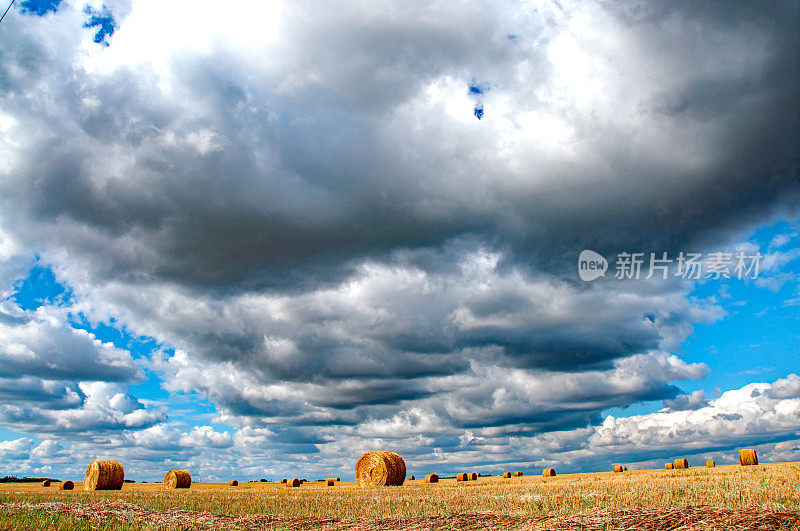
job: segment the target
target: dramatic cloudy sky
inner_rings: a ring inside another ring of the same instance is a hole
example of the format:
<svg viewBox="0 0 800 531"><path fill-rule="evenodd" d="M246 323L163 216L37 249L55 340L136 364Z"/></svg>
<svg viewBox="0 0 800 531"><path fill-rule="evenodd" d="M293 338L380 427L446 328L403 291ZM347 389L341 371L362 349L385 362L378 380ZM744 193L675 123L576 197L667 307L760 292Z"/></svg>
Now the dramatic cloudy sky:
<svg viewBox="0 0 800 531"><path fill-rule="evenodd" d="M21 0L0 23L0 474L80 478L90 458L115 457L133 480L158 480L168 468L189 468L198 480L350 476L361 452L384 447L405 456L410 473L557 469L561 471L606 470L616 462L646 468L680 456L731 463L736 447L754 446L766 461L800 460L800 60L800 16L797 3L649 2L414 2L70 0ZM578 255L588 248L608 260L606 275L588 282L578 276ZM642 274L622 275L622 253L642 253ZM700 253L699 275L681 274L679 253ZM729 269L714 273L715 253L730 253ZM759 264L746 275L734 267L738 256ZM667 257L666 267L648 275L651 257Z"/></svg>

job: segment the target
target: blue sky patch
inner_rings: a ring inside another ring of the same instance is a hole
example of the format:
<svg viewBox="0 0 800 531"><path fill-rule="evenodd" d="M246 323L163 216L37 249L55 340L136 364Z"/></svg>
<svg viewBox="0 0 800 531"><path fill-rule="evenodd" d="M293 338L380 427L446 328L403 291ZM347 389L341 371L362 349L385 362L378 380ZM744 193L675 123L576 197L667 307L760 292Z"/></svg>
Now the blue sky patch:
<svg viewBox="0 0 800 531"><path fill-rule="evenodd" d="M72 328L84 330L91 333L99 340L112 343L117 348L128 350L134 358L140 359L149 357L154 352L161 347L156 339L145 336L138 336L131 332L125 325L120 323L114 318L109 318L108 322L92 323L82 314L69 314L69 324Z"/></svg>
<svg viewBox="0 0 800 531"><path fill-rule="evenodd" d="M39 16L43 16L49 12L56 12L62 0L25 0L20 4L22 13L31 14Z"/></svg>
<svg viewBox="0 0 800 531"><path fill-rule="evenodd" d="M14 290L9 299L13 301L23 310L34 310L46 304L51 305L62 305L69 302L71 295L71 290L57 281L53 272L50 268L37 265L31 268L27 277L14 283Z"/></svg>
<svg viewBox="0 0 800 531"><path fill-rule="evenodd" d="M800 345L797 340L800 336L800 296L797 281L800 276L800 243L796 223L783 221L757 229L748 241L757 245L764 256L762 268L756 280L710 279L697 284L690 297L700 299L714 297L726 313L725 318L715 323L697 325L694 331L681 346L681 355L687 362L705 362L712 370L703 383L707 394L712 394L715 387L726 389L740 387L754 381L771 381L797 370L797 361L800 357ZM769 260L777 260L778 266L769 270Z"/></svg>
<svg viewBox="0 0 800 531"><path fill-rule="evenodd" d="M780 221L774 224L761 227L752 234L747 241L758 246L761 254L778 256L782 263L778 269L761 270L756 280L740 280L735 278L705 279L697 283L688 298L702 300L712 297L725 312L725 316L720 320L709 324L697 323L693 331L678 348L677 354L687 363L705 363L709 368L709 374L701 380L680 382L684 392L702 389L707 398L715 398L720 391L739 388L753 382L771 382L797 370L797 361L800 357L800 345L797 340L800 336L800 296L796 279L800 278L800 239L797 234L797 222ZM621 416L650 413L664 407L660 400L609 409L606 414Z"/></svg>
<svg viewBox="0 0 800 531"><path fill-rule="evenodd" d="M106 39L112 35L117 27L116 22L110 12L104 6L100 11L96 11L87 6L84 11L90 18L84 24L84 28L98 28L93 40L96 43L108 46L111 44Z"/></svg>

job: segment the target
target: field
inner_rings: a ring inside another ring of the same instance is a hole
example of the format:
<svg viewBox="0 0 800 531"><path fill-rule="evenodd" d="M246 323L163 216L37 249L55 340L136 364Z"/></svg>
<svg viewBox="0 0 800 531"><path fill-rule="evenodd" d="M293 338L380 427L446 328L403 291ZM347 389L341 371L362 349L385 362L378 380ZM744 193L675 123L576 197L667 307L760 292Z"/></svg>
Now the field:
<svg viewBox="0 0 800 531"><path fill-rule="evenodd" d="M308 482L295 489L274 483L243 483L236 487L220 484L193 484L190 490L167 491L159 484L125 484L123 491L85 492L77 482L74 491L59 491L55 485L48 488L35 484L0 484L0 529L97 529L110 530L169 529L523 529L649 530L683 529L800 529L800 463L784 463L742 467L737 465L681 470L657 470L559 475L555 477L526 476L514 478L484 477L463 484L447 478L432 486L416 479L401 486L366 490L351 482L341 482L330 488L319 482Z"/></svg>

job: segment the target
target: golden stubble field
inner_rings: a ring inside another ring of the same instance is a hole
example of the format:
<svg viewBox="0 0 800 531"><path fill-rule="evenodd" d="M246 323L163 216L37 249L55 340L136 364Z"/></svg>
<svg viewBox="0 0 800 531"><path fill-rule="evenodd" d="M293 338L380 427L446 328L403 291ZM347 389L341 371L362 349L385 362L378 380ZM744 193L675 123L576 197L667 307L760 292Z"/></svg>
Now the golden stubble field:
<svg viewBox="0 0 800 531"><path fill-rule="evenodd" d="M662 470L569 474L552 477L528 476L507 478L481 477L477 481L457 482L453 479L443 479L437 484L426 484L420 479L408 481L401 487L361 488L354 482L342 481L331 487L322 482L307 482L294 489L278 483L243 483L235 487L226 484L194 483L189 490L165 490L161 484L126 483L121 491L85 492L81 483L76 483L74 491L58 491L56 485L47 488L37 484L0 484L0 504L7 517L17 511L35 515L37 505L64 502L70 506L101 505L116 501L118 507L134 508L152 512L186 511L227 515L237 517L266 514L287 519L283 522L271 522L272 528L295 528L293 518L349 521L369 519L414 519L463 515L498 515L513 518L518 522L545 517L603 514L603 510L663 510L694 506L708 506L725 510L800 511L800 463L778 463L744 467L737 465L690 468L686 470ZM448 526L413 527L433 529L457 528ZM191 513L182 514L191 523Z"/></svg>

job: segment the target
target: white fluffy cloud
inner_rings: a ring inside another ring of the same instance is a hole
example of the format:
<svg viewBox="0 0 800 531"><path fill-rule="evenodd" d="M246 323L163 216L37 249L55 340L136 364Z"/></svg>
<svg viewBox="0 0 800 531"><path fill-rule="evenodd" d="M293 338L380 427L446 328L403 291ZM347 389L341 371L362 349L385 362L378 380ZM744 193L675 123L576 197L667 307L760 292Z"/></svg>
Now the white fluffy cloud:
<svg viewBox="0 0 800 531"><path fill-rule="evenodd" d="M128 352L98 340L88 332L69 326L63 309L44 306L34 312L22 312L7 303L0 310L0 374L0 376L29 376L52 380L94 380L126 382L138 380L139 369Z"/></svg>
<svg viewBox="0 0 800 531"><path fill-rule="evenodd" d="M19 439L0 442L0 454L3 460L19 460L28 458L34 442L31 438L21 438Z"/></svg>
<svg viewBox="0 0 800 531"><path fill-rule="evenodd" d="M6 301L0 304L0 398L0 421L7 426L26 433L77 434L88 437L109 430L149 426L165 419L165 412L149 410L126 392L128 383L140 381L143 377L139 366L128 351L100 341L87 331L69 325L66 308L44 305L34 311L23 311L13 303Z"/></svg>
<svg viewBox="0 0 800 531"><path fill-rule="evenodd" d="M800 392L789 393L773 392L784 389L786 381L795 381L798 377L793 373L786 379L779 380L772 384L764 383L752 383L739 389L727 391L717 398L708 401L708 405L693 410L681 411L664 410L659 412L622 418L607 417L588 441L592 447L639 452L661 452L671 448L681 448L686 451L697 451L710 448L751 444L755 441L767 441L793 436L800 437Z"/></svg>
<svg viewBox="0 0 800 531"><path fill-rule="evenodd" d="M783 379L776 381L767 392L768 396L775 399L800 398L800 377L795 374L791 374Z"/></svg>
<svg viewBox="0 0 800 531"><path fill-rule="evenodd" d="M682 394L672 399L662 401L666 407L671 410L690 410L697 409L707 404L705 393L703 390L696 390L689 394Z"/></svg>
<svg viewBox="0 0 800 531"><path fill-rule="evenodd" d="M14 403L0 405L0 420L7 426L18 431L41 434L70 435L74 437L104 437L106 432L134 428L144 428L166 420L166 413L164 409L148 409L134 397L125 393L125 386L103 382L82 382L77 385L85 398L77 406L61 409L51 409L42 405L19 400Z"/></svg>
<svg viewBox="0 0 800 531"><path fill-rule="evenodd" d="M30 454L32 458L43 459L62 457L66 457L67 453L64 451L64 447L58 442L54 440L48 439L43 441L34 448L33 449Z"/></svg>
<svg viewBox="0 0 800 531"><path fill-rule="evenodd" d="M772 383L755 383L726 392L694 411L663 411L621 418L608 416L597 426L535 434L511 433L488 429L466 429L443 425L433 412L415 406L385 421L366 422L358 428L327 427L324 434L311 431L279 432L270 429L245 426L231 433L203 425L187 430L165 424L112 434L109 442L76 442L67 451L56 441L46 440L37 445L30 437L0 443L0 455L14 462L15 470L30 470L47 465L68 474L81 474L86 463L99 455L124 461L128 478L155 480L167 464L190 466L197 476L206 479L277 477L295 472L312 477L334 471L344 477L351 476L354 463L363 451L390 446L403 454L410 470L451 473L468 466L491 474L511 467L532 470L551 465L565 471L604 470L620 458L634 468L652 467L681 453L697 464L711 458L721 463L734 462L737 448L754 446L766 461L793 461L800 458L800 397L770 398L770 391L781 386L782 379Z"/></svg>

